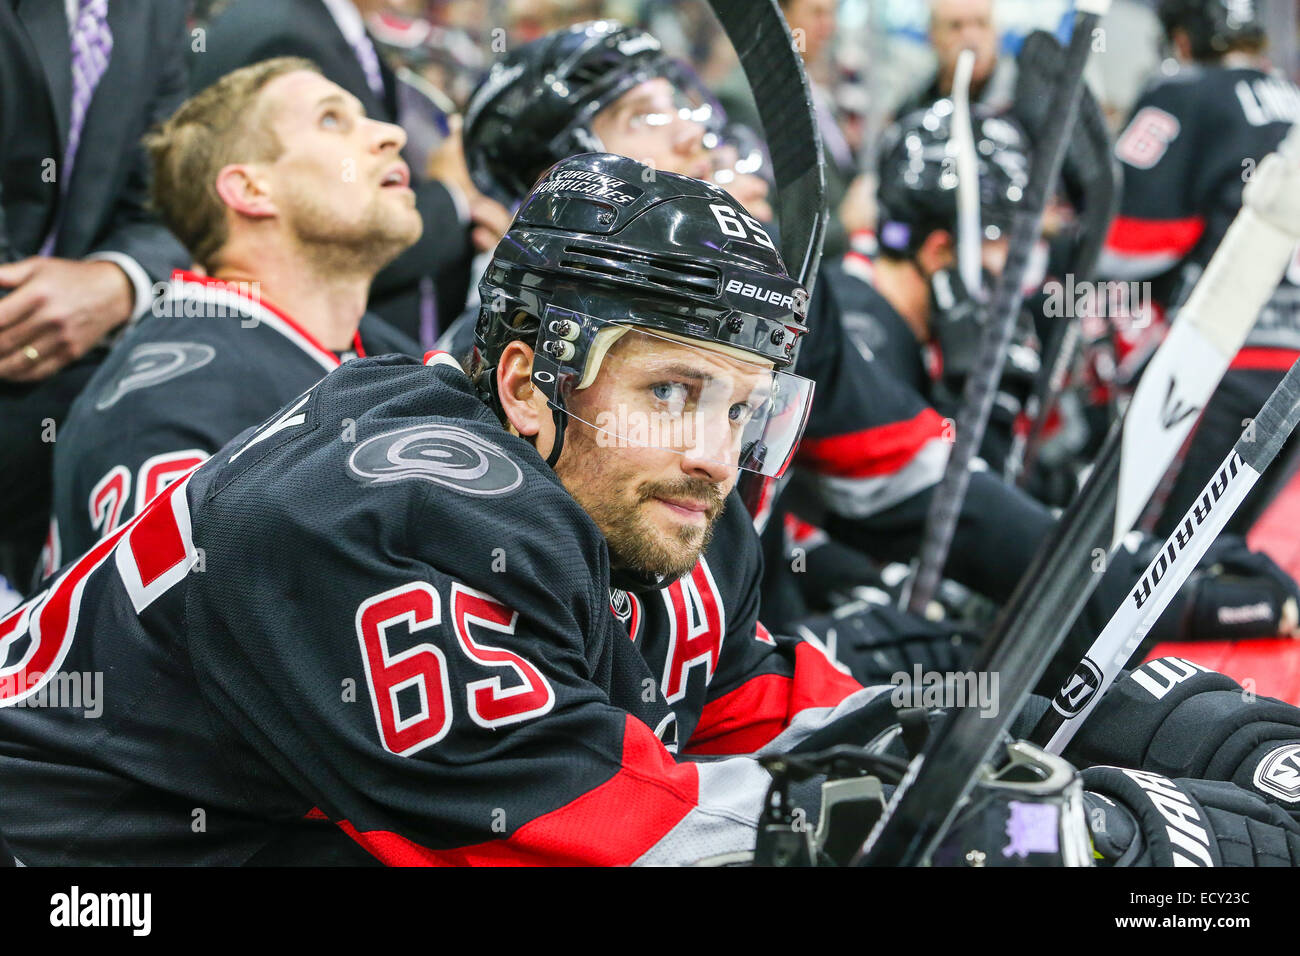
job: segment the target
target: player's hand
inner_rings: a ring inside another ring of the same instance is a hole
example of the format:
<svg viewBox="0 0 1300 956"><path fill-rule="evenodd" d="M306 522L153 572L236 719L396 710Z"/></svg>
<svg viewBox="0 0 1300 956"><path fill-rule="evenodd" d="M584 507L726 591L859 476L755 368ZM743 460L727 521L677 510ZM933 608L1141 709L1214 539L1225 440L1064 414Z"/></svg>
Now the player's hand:
<svg viewBox="0 0 1300 956"><path fill-rule="evenodd" d="M471 220L472 225L471 236L474 247L477 252L487 252L495 248L507 231L512 220L511 212L496 200L477 192L470 200Z"/></svg>
<svg viewBox="0 0 1300 956"><path fill-rule="evenodd" d="M128 320L134 303L134 288L122 269L110 261L82 261L45 257L35 257L0 266L0 289L9 290L0 301L0 379L18 382L34 382L45 378L86 353L108 333Z"/></svg>
<svg viewBox="0 0 1300 956"><path fill-rule="evenodd" d="M476 195L478 191L471 178L465 158L463 147L462 118L458 113L448 118L449 131L447 136L435 151L429 156L425 171L426 177L452 184L463 191L467 197Z"/></svg>
<svg viewBox="0 0 1300 956"><path fill-rule="evenodd" d="M767 198L769 191L768 183L757 175L742 173L734 176L724 187L733 198L737 201L753 216L763 222L771 222L775 216Z"/></svg>
<svg viewBox="0 0 1300 956"><path fill-rule="evenodd" d="M848 234L864 230L874 230L878 216L876 202L876 193L877 181L875 174L860 174L852 180L836 213Z"/></svg>

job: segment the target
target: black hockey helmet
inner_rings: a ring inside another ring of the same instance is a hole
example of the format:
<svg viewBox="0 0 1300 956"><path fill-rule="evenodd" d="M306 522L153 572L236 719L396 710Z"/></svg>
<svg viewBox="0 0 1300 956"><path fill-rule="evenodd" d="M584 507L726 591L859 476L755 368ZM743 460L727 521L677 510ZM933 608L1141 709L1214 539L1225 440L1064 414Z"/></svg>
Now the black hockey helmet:
<svg viewBox="0 0 1300 956"><path fill-rule="evenodd" d="M1259 4L1253 0L1161 0L1158 6L1158 16L1171 39L1174 29L1183 29L1191 41L1193 58L1199 60L1216 59L1238 43L1263 43L1266 37L1264 26L1259 14Z"/></svg>
<svg viewBox="0 0 1300 956"><path fill-rule="evenodd" d="M877 240L882 251L910 257L918 251L928 235L937 230L955 231L957 219L957 150L951 139L953 102L943 98L928 107L906 115L887 131L878 163L878 219ZM972 126L978 159L981 224L985 238L999 238L1007 234L1013 212L1023 203L1028 184L1031 160L1030 141L1022 126L1008 114L997 114L977 105L972 108Z"/></svg>
<svg viewBox="0 0 1300 956"><path fill-rule="evenodd" d="M794 452L811 400L812 383L791 374L801 337L806 333L807 291L790 276L768 233L722 187L657 170L626 157L591 153L567 158L550 169L526 199L496 250L479 286L481 305L475 332L475 355L484 372L477 381L486 400L503 416L495 390L495 368L507 343L521 339L534 345L533 383L549 400L556 418L557 440L551 463L557 459L571 396L593 382L613 342L628 331L684 345L762 373L762 405L741 413L748 419L738 467L768 475L780 474Z"/></svg>
<svg viewBox="0 0 1300 956"><path fill-rule="evenodd" d="M564 157L604 149L589 127L598 112L639 83L661 76L697 91L700 87L687 67L665 54L655 36L609 19L578 24L555 32L511 51L494 65L472 95L466 108L463 133L466 162L479 189L510 205L528 193L541 173Z"/></svg>

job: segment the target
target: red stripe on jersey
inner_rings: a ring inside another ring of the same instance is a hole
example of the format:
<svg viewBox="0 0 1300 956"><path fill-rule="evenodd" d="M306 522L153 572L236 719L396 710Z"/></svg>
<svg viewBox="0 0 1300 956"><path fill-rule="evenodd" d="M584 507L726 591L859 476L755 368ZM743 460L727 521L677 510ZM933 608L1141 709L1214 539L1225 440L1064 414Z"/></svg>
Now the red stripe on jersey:
<svg viewBox="0 0 1300 956"><path fill-rule="evenodd" d="M338 357L332 350L328 349L313 335L281 309L264 299L259 298L255 299L245 294L240 285L209 276L200 275L187 270L174 270L172 280L194 283L219 289L246 300L254 305L266 309L287 324L322 355L332 359L335 365L340 364ZM359 357L365 357L366 353L358 330L353 336L353 349Z"/></svg>
<svg viewBox="0 0 1300 956"><path fill-rule="evenodd" d="M806 641L796 645L795 672L794 678L772 673L755 677L734 690L704 705L699 722L684 752L697 755L744 754L755 752L780 734L801 711L810 708L832 707L862 687L857 681L835 668L821 651Z"/></svg>
<svg viewBox="0 0 1300 956"><path fill-rule="evenodd" d="M1240 350L1228 367L1239 370L1263 370L1288 371L1300 356L1300 351L1289 349L1261 347L1248 347Z"/></svg>
<svg viewBox="0 0 1300 956"><path fill-rule="evenodd" d="M863 478L896 473L905 467L931 439L943 437L945 420L933 408L926 408L913 418L855 432L821 438L804 437L797 456L800 464L825 475L848 478Z"/></svg>
<svg viewBox="0 0 1300 956"><path fill-rule="evenodd" d="M1117 216L1113 222L1105 244L1107 249L1118 256L1164 254L1180 258L1190 252L1204 233L1206 222L1204 217L1196 216L1174 220L1150 220L1133 217Z"/></svg>
<svg viewBox="0 0 1300 956"><path fill-rule="evenodd" d="M523 825L509 837L462 848L433 850L391 831L359 831L348 821L338 821L338 826L371 854L389 866L518 865L629 865L657 843L698 804L699 780L697 768L689 763L677 764L646 725L629 714L625 722L621 768L611 778L569 803Z"/></svg>

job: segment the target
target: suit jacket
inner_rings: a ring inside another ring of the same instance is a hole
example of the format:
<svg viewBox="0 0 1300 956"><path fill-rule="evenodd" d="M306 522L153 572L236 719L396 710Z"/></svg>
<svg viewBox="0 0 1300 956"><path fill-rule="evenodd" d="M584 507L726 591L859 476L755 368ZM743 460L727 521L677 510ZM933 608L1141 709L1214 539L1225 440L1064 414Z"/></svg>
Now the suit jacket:
<svg viewBox="0 0 1300 956"><path fill-rule="evenodd" d="M132 258L152 282L162 281L190 260L182 246L147 209L148 157L139 140L148 128L171 114L186 94L184 50L188 45L186 0L109 0L107 18L115 40L110 61L89 106L74 169L63 193L61 168L70 120L72 90L70 36L63 0L0 0L0 262L21 259L38 253L61 208L64 213L53 255L76 260L97 253L118 253ZM68 407L105 353L100 347L59 373L33 386L0 382L0 546L0 571L20 586L26 583L47 525L52 450L49 423L61 424Z"/></svg>
<svg viewBox="0 0 1300 956"><path fill-rule="evenodd" d="M65 196L61 191L61 169L70 119L72 88L69 28L62 0L0 0L0 190L0 257L15 261L38 252L62 204L66 208L53 255L75 259L99 252L117 252L133 258L153 281L161 281L190 261L182 246L148 211L148 157L139 141L150 126L168 117L186 96L184 51L188 43L185 0L110 0L107 19L115 40L111 58L88 109L78 154Z"/></svg>
<svg viewBox="0 0 1300 956"><path fill-rule="evenodd" d="M301 56L316 62L325 77L357 97L369 116L389 122L398 122L397 82L392 70L380 59L386 94L382 101L372 92L355 54L322 0L235 0L208 25L205 50L191 54L191 79L193 90L202 89L234 69L276 56ZM422 169L411 169L418 208L425 224L421 239L378 274L372 288L370 308L412 338L419 339L419 282L427 276L434 280L437 291L437 305L442 324L447 325L462 311L468 286L473 252L468 229L460 220L449 190L439 182L422 179Z"/></svg>

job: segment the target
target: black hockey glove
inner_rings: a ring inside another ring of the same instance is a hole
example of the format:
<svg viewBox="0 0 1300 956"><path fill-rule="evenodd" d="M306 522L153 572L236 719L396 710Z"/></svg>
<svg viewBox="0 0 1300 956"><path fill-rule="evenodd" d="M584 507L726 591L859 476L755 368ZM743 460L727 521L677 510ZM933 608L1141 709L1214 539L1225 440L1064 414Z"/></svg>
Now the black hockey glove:
<svg viewBox="0 0 1300 956"><path fill-rule="evenodd" d="M1300 708L1272 698L1257 698L1228 677L1182 658L1156 658L1125 675L1105 694L1063 754L1078 767L1103 764L1131 767L1179 778L1228 781L1300 818Z"/></svg>
<svg viewBox="0 0 1300 956"><path fill-rule="evenodd" d="M966 381L978 359L980 342L983 332L981 304L966 288L956 270L943 270L931 276L931 334L942 355L942 372L934 387L935 408L942 414L956 419L961 408ZM1016 420L1033 390L1041 365L1041 348L1030 313L1023 308L1004 365L980 456L995 470L1001 471L1011 447ZM986 275L986 287L993 288L994 279Z"/></svg>
<svg viewBox="0 0 1300 956"><path fill-rule="evenodd" d="M820 642L833 657L849 668L854 678L866 686L889 683L899 673L911 678L915 669L926 672L948 672L960 670L978 642L978 634L972 629L954 626L945 622L935 623L887 605L858 601L839 607L830 614L809 618L794 628L800 636Z"/></svg>
<svg viewBox="0 0 1300 956"><path fill-rule="evenodd" d="M1161 641L1232 640L1295 635L1297 627L1297 603L1300 599L1300 586L1267 555L1250 550L1243 538L1233 535L1221 535L1213 544L1151 632L1144 647L1148 649ZM1139 559L1144 567L1164 542L1152 539Z"/></svg>
<svg viewBox="0 0 1300 956"><path fill-rule="evenodd" d="M1211 867L1294 866L1300 863L1300 826L1277 807L1230 783L1180 778L1172 779L1150 772L1099 765L1083 771L1084 798L1096 859L1101 866L1182 866Z"/></svg>

